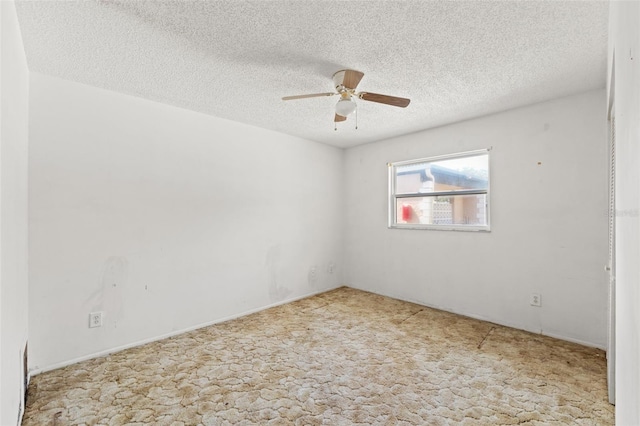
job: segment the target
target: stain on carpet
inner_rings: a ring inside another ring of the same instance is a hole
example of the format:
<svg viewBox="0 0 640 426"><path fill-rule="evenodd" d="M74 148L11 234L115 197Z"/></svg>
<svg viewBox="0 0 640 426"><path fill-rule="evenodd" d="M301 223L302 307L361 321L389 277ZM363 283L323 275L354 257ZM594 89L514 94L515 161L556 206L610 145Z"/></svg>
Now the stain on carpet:
<svg viewBox="0 0 640 426"><path fill-rule="evenodd" d="M340 289L135 348L32 377L23 425L236 425L241 424L304 425L402 424L407 425L528 425L557 424L614 425L614 407L607 402L605 353L600 350L504 327L349 288Z"/></svg>

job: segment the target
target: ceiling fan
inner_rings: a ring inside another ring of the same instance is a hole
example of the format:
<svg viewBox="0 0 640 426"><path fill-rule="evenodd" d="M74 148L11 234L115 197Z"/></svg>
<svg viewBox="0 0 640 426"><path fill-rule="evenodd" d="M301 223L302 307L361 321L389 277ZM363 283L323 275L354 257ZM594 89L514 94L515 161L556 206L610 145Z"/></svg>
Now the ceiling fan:
<svg viewBox="0 0 640 426"><path fill-rule="evenodd" d="M338 70L332 77L336 92L330 92L282 97L284 101L307 98L339 95L340 98L336 105L334 122L338 122L345 121L349 115L356 111L357 105L352 98L355 97L362 100L380 103L404 108L409 105L410 99L368 92L356 92L355 89L365 74L356 70Z"/></svg>

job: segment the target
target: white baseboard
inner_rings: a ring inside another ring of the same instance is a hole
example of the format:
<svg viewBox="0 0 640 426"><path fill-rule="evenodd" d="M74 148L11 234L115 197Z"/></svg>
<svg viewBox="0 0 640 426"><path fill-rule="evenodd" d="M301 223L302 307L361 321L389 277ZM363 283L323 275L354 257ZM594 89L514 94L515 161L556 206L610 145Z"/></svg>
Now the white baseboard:
<svg viewBox="0 0 640 426"><path fill-rule="evenodd" d="M392 294L383 293L375 291L362 289L355 287L350 287L352 288L373 293L383 296L392 298L443 311L483 321L506 327L522 330L535 334L539 334L550 337L578 344L583 346L606 350L606 345L602 345L554 333L547 332L543 330L530 328L522 324L513 323L506 321L498 320L471 313L461 312L452 309L407 298L400 297Z"/></svg>
<svg viewBox="0 0 640 426"><path fill-rule="evenodd" d="M198 329L242 317L274 307L282 305L337 289L345 285L340 285L288 299L246 311L236 314L161 335L101 351L29 371L28 379L39 374L91 359L97 358L149 343L161 340ZM605 346L586 341L552 333L545 332L541 330L530 329L521 324L516 324L485 317L478 315L460 312L444 307L426 303L389 294L368 290L351 287L352 288L408 302L435 309L444 311L503 326L522 330L555 338L590 347L606 350Z"/></svg>
<svg viewBox="0 0 640 426"><path fill-rule="evenodd" d="M29 379L33 376L49 371L75 364L87 360L105 356L128 349L161 340L178 335L195 330L224 322L249 315L258 312L278 306L293 302L327 292L328 292L344 286L340 285L299 296L256 308L236 314L228 316L211 321L157 336L108 349L43 367L35 369L29 371Z"/></svg>

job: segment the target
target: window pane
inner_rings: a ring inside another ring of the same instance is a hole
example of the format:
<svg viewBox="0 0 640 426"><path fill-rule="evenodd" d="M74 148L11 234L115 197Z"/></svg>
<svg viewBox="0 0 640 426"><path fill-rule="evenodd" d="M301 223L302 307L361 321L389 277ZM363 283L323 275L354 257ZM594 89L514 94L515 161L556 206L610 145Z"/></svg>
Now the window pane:
<svg viewBox="0 0 640 426"><path fill-rule="evenodd" d="M472 195L436 196L423 197L401 198L396 200L396 212L397 224L447 225L462 225L483 226L487 226L487 209L486 194Z"/></svg>
<svg viewBox="0 0 640 426"><path fill-rule="evenodd" d="M477 155L434 161L395 166L396 194L419 193L427 193L437 191L450 191L470 189L488 189L488 154Z"/></svg>

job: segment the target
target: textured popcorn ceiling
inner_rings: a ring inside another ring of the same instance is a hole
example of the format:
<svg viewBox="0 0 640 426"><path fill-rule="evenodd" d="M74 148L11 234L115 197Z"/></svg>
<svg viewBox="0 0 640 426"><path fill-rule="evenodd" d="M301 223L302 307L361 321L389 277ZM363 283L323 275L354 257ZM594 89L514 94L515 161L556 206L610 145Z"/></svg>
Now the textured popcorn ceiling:
<svg viewBox="0 0 640 426"><path fill-rule="evenodd" d="M348 147L587 90L605 87L608 2L564 1L140 1L115 0L89 1L19 1L17 5L30 70L145 98L337 146ZM282 96L333 91L332 73L348 67L366 73L357 89L410 98L412 103L405 109L359 100L358 130L352 116L334 131L333 114L337 96L283 102Z"/></svg>

